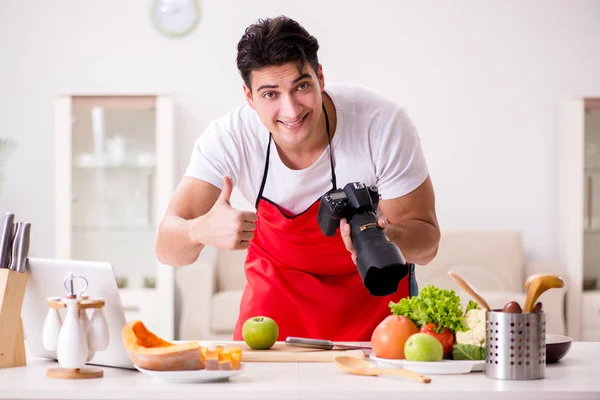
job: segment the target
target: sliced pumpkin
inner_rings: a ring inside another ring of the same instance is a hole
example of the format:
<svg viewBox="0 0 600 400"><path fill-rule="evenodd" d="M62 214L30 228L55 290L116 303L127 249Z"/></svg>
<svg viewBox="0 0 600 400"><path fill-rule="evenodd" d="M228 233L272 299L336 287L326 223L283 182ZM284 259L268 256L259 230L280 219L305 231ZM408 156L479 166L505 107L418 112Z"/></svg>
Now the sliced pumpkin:
<svg viewBox="0 0 600 400"><path fill-rule="evenodd" d="M205 362L201 347L197 342L192 342L177 344L171 343L160 338L148 330L140 320L127 322L121 332L122 338L128 355L133 363L142 368L150 370L165 371L188 370L199 370L205 368Z"/></svg>
<svg viewBox="0 0 600 400"><path fill-rule="evenodd" d="M211 370L235 370L240 368L242 355L242 349L239 347L227 347L219 345L214 348L200 347L205 361L206 369Z"/></svg>
<svg viewBox="0 0 600 400"><path fill-rule="evenodd" d="M240 368L242 353L241 348L232 347L230 348L225 348L219 352L218 359L219 357L219 369L225 370L227 369L231 369L235 370Z"/></svg>

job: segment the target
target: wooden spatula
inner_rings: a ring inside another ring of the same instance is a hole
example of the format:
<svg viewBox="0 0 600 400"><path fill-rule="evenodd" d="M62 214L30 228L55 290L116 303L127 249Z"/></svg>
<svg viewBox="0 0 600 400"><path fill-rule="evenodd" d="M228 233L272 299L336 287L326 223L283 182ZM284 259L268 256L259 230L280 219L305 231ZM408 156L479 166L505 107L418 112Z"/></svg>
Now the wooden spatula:
<svg viewBox="0 0 600 400"><path fill-rule="evenodd" d="M389 369L385 368L378 368L372 363L365 360L349 357L340 356L342 357L336 357L334 361L337 366L344 371L353 374L367 376L390 375L397 375L407 377L421 383L431 383L431 378L418 374L412 371L400 368Z"/></svg>
<svg viewBox="0 0 600 400"><path fill-rule="evenodd" d="M525 313L531 312L535 303L541 294L552 288L560 288L564 287L564 282L561 277L551 274L534 274L528 278L525 284L525 288L527 289L527 294L523 311Z"/></svg>
<svg viewBox="0 0 600 400"><path fill-rule="evenodd" d="M475 299L477 302L484 310L489 311L491 310L487 302L459 275L452 271L447 272L459 285L459 286Z"/></svg>

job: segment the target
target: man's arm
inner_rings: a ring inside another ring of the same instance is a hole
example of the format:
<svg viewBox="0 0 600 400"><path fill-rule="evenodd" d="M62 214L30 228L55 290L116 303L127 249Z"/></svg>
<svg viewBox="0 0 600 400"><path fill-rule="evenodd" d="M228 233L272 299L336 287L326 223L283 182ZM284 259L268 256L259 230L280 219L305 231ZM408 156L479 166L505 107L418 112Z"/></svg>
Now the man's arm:
<svg viewBox="0 0 600 400"><path fill-rule="evenodd" d="M384 223L384 229L389 239L399 247L408 263L413 263L421 265L425 265L431 261L437 253L440 236L440 232L435 209L435 195L429 175L420 186L409 194L393 199L379 201L379 208L384 217L389 223Z"/></svg>
<svg viewBox="0 0 600 400"><path fill-rule="evenodd" d="M188 177L184 177L175 190L166 212L160 224L155 249L157 257L161 263L173 266L184 266L189 265L196 261L205 245L192 234L199 229L193 227L199 223L198 217L205 215L213 206L221 193L220 189L204 181Z"/></svg>

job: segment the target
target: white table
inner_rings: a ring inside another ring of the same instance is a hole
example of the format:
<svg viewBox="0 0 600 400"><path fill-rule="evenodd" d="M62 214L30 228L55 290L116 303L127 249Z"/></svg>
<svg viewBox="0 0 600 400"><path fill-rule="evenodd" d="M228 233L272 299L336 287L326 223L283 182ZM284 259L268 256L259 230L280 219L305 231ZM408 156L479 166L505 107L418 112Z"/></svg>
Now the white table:
<svg viewBox="0 0 600 400"><path fill-rule="evenodd" d="M104 379L72 380L51 379L46 377L46 369L57 366L56 362L39 359L30 359L27 367L0 369L0 399L261 399L345 399L395 399L441 400L454 399L511 399L600 399L600 342L573 343L570 353L559 363L547 366L546 379L533 381L500 381L487 378L482 372L461 375L433 376L431 384L420 384L405 378L388 376L382 377L365 377L345 374L332 363L245 363L245 372L227 382L195 384L174 384L156 383L138 371L104 368Z"/></svg>

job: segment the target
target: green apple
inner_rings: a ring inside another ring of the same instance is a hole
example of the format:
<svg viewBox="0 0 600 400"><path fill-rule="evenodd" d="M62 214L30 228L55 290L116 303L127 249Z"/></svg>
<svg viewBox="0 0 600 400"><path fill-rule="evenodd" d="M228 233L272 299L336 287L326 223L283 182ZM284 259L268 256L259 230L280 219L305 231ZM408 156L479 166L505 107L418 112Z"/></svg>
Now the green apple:
<svg viewBox="0 0 600 400"><path fill-rule="evenodd" d="M441 361L444 353L442 344L437 338L425 333L417 333L410 336L406 342L404 348L405 356L408 361Z"/></svg>
<svg viewBox="0 0 600 400"><path fill-rule="evenodd" d="M247 345L252 349L259 350L269 349L274 345L277 340L279 332L278 330L278 326L274 320L268 317L262 316L258 316L256 317L252 317L245 321L242 327L242 336Z"/></svg>

